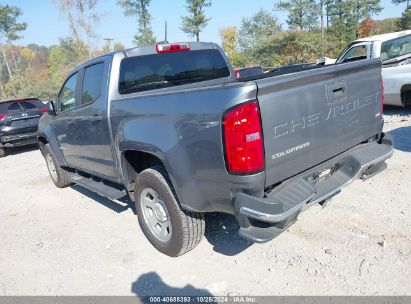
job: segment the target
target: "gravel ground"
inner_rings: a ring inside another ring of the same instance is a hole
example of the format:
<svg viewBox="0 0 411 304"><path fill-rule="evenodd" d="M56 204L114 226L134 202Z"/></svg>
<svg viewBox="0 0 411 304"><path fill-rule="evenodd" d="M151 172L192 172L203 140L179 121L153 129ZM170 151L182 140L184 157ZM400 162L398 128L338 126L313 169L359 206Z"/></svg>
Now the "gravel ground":
<svg viewBox="0 0 411 304"><path fill-rule="evenodd" d="M34 148L16 149L12 155L0 160L1 175L0 188L0 295L137 295L142 296L168 294L245 295L411 295L411 109L387 108L385 116L385 131L391 133L396 141L396 151L384 172L365 182L357 181L347 187L324 208L316 205L300 215L298 222L276 239L266 244L251 244L237 236L238 227L233 217L217 214L208 215L206 237L195 250L174 260L159 253L147 241L138 226L136 217L125 202L111 201L77 186L61 190L53 186L40 152Z"/></svg>

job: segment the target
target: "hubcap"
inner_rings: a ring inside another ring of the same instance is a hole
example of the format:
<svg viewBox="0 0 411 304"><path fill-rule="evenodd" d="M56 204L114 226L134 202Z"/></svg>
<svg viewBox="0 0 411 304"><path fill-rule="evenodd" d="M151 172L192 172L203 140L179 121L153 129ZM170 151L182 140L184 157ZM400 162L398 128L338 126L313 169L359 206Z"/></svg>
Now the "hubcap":
<svg viewBox="0 0 411 304"><path fill-rule="evenodd" d="M142 213L144 220L151 232L156 238L162 242L167 242L171 237L172 230L171 223L169 215L162 198L154 189L148 187L143 189L140 196L140 202L142 205Z"/></svg>
<svg viewBox="0 0 411 304"><path fill-rule="evenodd" d="M54 164L53 160L50 154L47 154L46 159L47 166L50 174L54 181L55 180L56 182L57 178L57 173L56 168Z"/></svg>

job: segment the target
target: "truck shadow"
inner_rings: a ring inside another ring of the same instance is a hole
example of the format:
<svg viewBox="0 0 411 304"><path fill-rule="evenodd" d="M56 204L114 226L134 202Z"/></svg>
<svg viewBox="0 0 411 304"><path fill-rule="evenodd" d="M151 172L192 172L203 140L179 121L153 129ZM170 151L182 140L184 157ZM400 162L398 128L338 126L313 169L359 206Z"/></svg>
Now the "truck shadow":
<svg viewBox="0 0 411 304"><path fill-rule="evenodd" d="M250 247L253 243L240 237L238 234L239 226L237 221L234 216L226 214L220 213L211 213L206 215L206 227L205 236L208 242L213 246L213 250L218 253L228 256L233 256L238 254Z"/></svg>
<svg viewBox="0 0 411 304"><path fill-rule="evenodd" d="M38 145L36 144L31 144L31 145L15 147L13 148L7 148L6 157L12 155L16 155L33 151L38 150Z"/></svg>
<svg viewBox="0 0 411 304"><path fill-rule="evenodd" d="M405 107L400 107L385 105L384 108L384 115L387 116L395 116L393 115L402 116L411 116L411 106Z"/></svg>
<svg viewBox="0 0 411 304"><path fill-rule="evenodd" d="M206 226L205 237L210 244L213 245L213 250L218 253L228 256L233 256L242 252L252 245L253 243L242 238L238 234L239 226L237 221L234 216L221 213L211 213L205 215L206 219ZM134 203L126 196L118 200L114 201L89 190L78 185L73 185L71 188L103 206L112 210L116 213L121 213L130 209L135 215L137 214L135 208Z"/></svg>
<svg viewBox="0 0 411 304"><path fill-rule="evenodd" d="M160 300L156 301L150 300L150 297L175 296L185 297L192 296L190 297L201 296L211 297L213 296L208 290L204 289L197 289L191 285L187 285L181 288L172 287L163 282L159 275L154 272L150 272L142 275L131 285L131 291L139 297L142 303L153 303L157 302L166 303ZM189 303L198 303L195 298L191 298ZM186 300L181 302L187 302Z"/></svg>
<svg viewBox="0 0 411 304"><path fill-rule="evenodd" d="M411 152L411 126L406 126L408 127L402 127L389 131L388 134L392 135L394 139L394 143L395 149L400 150L406 152Z"/></svg>

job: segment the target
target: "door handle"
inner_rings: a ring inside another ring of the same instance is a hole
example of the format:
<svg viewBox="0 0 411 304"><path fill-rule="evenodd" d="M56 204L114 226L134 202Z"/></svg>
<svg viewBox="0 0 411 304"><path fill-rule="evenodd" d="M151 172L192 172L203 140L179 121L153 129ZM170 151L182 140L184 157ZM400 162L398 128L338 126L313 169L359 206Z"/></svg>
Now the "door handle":
<svg viewBox="0 0 411 304"><path fill-rule="evenodd" d="M347 95L347 91L345 82L343 81L340 81L332 83L326 85L326 95L328 103L331 103L339 101L346 99Z"/></svg>
<svg viewBox="0 0 411 304"><path fill-rule="evenodd" d="M102 121L103 117L99 115L94 115L91 120L92 120L93 124L94 123Z"/></svg>

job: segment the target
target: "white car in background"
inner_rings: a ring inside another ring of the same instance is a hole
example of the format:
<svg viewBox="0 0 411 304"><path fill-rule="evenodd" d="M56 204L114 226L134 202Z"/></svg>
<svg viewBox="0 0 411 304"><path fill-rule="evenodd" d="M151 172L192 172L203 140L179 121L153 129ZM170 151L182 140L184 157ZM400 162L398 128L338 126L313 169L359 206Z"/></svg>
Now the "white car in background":
<svg viewBox="0 0 411 304"><path fill-rule="evenodd" d="M360 39L354 41L347 46L335 62L336 63L348 62L357 60L380 57L383 65L382 74L384 84L385 96L385 104L399 106L411 106L411 30L384 34ZM327 59L324 64L330 64L334 63L332 59Z"/></svg>

